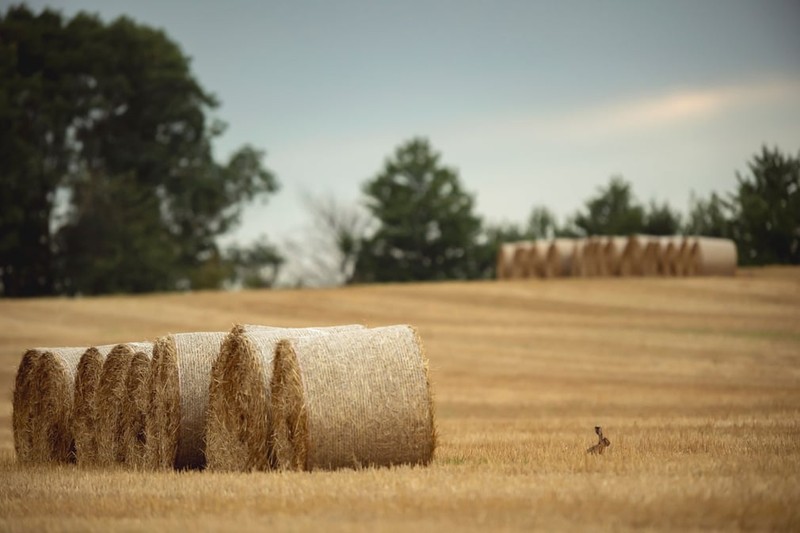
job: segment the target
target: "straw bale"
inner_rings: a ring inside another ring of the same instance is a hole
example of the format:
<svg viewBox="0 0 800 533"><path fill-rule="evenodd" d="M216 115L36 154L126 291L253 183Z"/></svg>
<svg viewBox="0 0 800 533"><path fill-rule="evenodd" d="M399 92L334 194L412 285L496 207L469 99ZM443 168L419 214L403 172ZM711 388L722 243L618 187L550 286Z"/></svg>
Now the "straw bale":
<svg viewBox="0 0 800 533"><path fill-rule="evenodd" d="M659 268L661 253L661 248L660 239L656 237L651 237L644 240L643 244L644 248L641 255L641 274L644 276L655 276L659 274Z"/></svg>
<svg viewBox="0 0 800 533"><path fill-rule="evenodd" d="M676 274L680 276L686 276L691 275L695 268L690 265L691 261L691 248L693 243L686 237L680 237L680 244L677 251L676 266Z"/></svg>
<svg viewBox="0 0 800 533"><path fill-rule="evenodd" d="M586 267L584 259L584 251L586 244L586 239L581 238L579 239L575 239L574 249L571 264L569 275L576 277L582 277L586 276Z"/></svg>
<svg viewBox="0 0 800 533"><path fill-rule="evenodd" d="M558 277L569 275L572 269L573 257L575 253L576 239L560 238L555 239L548 243L547 247L546 256L547 271L550 275Z"/></svg>
<svg viewBox="0 0 800 533"><path fill-rule="evenodd" d="M122 462L122 412L126 391L126 380L134 354L138 352L152 352L152 343L131 343L116 345L108 354L102 367L94 399L96 452L94 459L99 466L107 466Z"/></svg>
<svg viewBox="0 0 800 533"><path fill-rule="evenodd" d="M65 446L71 449L71 437L63 437L63 420L70 415L61 411L64 406L71 410L72 394L68 392L66 399L62 393L63 386L53 386L55 381L63 381L51 376L45 385L50 392L56 394L56 399L49 398L45 401L50 405L56 404L58 413L43 411L40 402L42 388L39 383L39 365L44 353L58 354L59 359L71 360L80 356L86 348L34 348L26 351L21 359L16 376L12 399L12 424L15 452L20 462L29 463L45 460L47 461L64 456L63 450ZM37 426L37 433L46 435L50 431L42 431L41 426L48 426L53 429L55 447L49 452L45 453L44 442L37 442L38 455L34 454L34 426ZM42 420L41 416L52 417L48 420ZM63 444L66 439L70 441L68 445ZM71 366L67 362L66 370ZM43 459L42 454L47 455Z"/></svg>
<svg viewBox="0 0 800 533"><path fill-rule="evenodd" d="M532 276L547 278L555 276L553 270L547 259L550 245L548 241L539 239L531 242L528 255Z"/></svg>
<svg viewBox="0 0 800 533"><path fill-rule="evenodd" d="M513 272L513 260L516 246L515 243L502 243L498 251L496 273L497 279L511 279Z"/></svg>
<svg viewBox="0 0 800 533"><path fill-rule="evenodd" d="M605 239L602 243L602 252L604 264L604 270L606 275L615 276L620 276L620 266L624 251L628 241L627 237L612 236Z"/></svg>
<svg viewBox="0 0 800 533"><path fill-rule="evenodd" d="M403 464L428 464L432 459L436 442L434 413L426 360L420 340L414 328L407 326L392 326L325 336L281 341L276 351L273 378L273 408L276 414L274 453L278 468L307 470Z"/></svg>
<svg viewBox="0 0 800 533"><path fill-rule="evenodd" d="M516 243L512 262L511 277L514 279L528 278L535 274L535 263L532 263L530 256L533 243L533 241L521 241Z"/></svg>
<svg viewBox="0 0 800 533"><path fill-rule="evenodd" d="M97 460L97 435L96 430L97 418L95 398L104 362L110 352L116 345L105 345L88 348L82 355L78 363L74 382L74 410L71 422L71 427L75 442L75 451L78 464L85 465L95 465Z"/></svg>
<svg viewBox="0 0 800 533"><path fill-rule="evenodd" d="M589 237L584 241L582 254L584 275L590 277L597 276L602 274L602 259L601 242L598 237Z"/></svg>
<svg viewBox="0 0 800 533"><path fill-rule="evenodd" d="M691 263L691 269L699 275L732 276L736 274L737 262L738 258L736 245L733 240L728 239L705 237L699 237L691 243L688 262Z"/></svg>
<svg viewBox="0 0 800 533"><path fill-rule="evenodd" d="M140 351L133 354L125 380L125 391L121 413L121 430L120 459L123 464L133 468L145 468L145 418L149 401L150 370L152 355L152 346L150 350Z"/></svg>
<svg viewBox="0 0 800 533"><path fill-rule="evenodd" d="M71 462L75 460L75 448L73 434L71 430L71 419L73 411L73 398L75 377L79 359L86 349L82 348L41 348L28 383L32 389L26 394L20 393L32 402L28 416L30 436L30 462L40 463L53 462ZM23 431L23 438L27 437Z"/></svg>
<svg viewBox="0 0 800 533"><path fill-rule="evenodd" d="M628 241L625 247L620 263L620 276L638 276L642 275L642 261L646 243L648 236L642 235L632 235L628 237Z"/></svg>
<svg viewBox="0 0 800 533"><path fill-rule="evenodd" d="M363 325L352 325L323 328L269 328L237 324L225 338L218 357L212 366L206 432L206 457L208 469L219 471L238 471L267 470L271 468L270 461L274 418L271 406L271 386L274 352L279 341L286 338L297 338L323 335L356 329L364 329Z"/></svg>
<svg viewBox="0 0 800 533"><path fill-rule="evenodd" d="M148 410L145 419L145 466L152 469L185 468L202 468L205 464L205 423L207 412L211 367L218 355L226 333L220 332L196 332L166 335L156 340L153 349Z"/></svg>
<svg viewBox="0 0 800 533"><path fill-rule="evenodd" d="M675 276L677 273L677 267L676 263L678 256L677 254L678 250L676 246L676 238L672 236L668 236L659 238L660 244L659 250L658 269L659 273L663 276Z"/></svg>

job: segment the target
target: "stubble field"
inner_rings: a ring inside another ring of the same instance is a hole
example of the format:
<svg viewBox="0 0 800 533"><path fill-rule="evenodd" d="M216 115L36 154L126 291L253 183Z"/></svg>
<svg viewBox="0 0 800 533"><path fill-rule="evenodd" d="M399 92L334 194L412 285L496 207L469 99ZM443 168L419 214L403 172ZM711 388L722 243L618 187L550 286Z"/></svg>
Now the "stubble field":
<svg viewBox="0 0 800 533"><path fill-rule="evenodd" d="M106 530L162 529L200 531L212 529L263 530L270 528L325 531L380 530L414 531L540 529L800 529L800 268L743 269L736 278L562 280L389 285L320 290L176 294L151 296L0 301L0 530ZM332 472L224 474L201 472L148 473L82 469L72 465L31 468L16 465L11 428L11 389L21 351L32 346L101 344L151 339L169 332L198 330L227 331L236 322L299 326L361 322L373 326L407 322L418 326L428 353L436 402L440 446L433 464L426 468L361 469ZM612 445L603 456L588 456L585 449L596 442L593 427L601 424Z"/></svg>

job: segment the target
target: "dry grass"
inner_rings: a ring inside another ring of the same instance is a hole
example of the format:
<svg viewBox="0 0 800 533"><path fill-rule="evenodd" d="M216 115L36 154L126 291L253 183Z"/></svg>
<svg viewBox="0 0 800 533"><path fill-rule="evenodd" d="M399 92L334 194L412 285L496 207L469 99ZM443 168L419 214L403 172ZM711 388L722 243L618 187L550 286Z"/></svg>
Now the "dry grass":
<svg viewBox="0 0 800 533"><path fill-rule="evenodd" d="M335 290L220 293L65 300L0 301L0 421L0 530L212 529L218 528L319 530L584 529L800 529L800 269L745 270L735 278L570 279L361 287ZM30 468L15 463L11 430L11 390L21 354L29 346L98 344L133 338L153 338L169 330L228 330L233 322L266 323L290 326L362 322L372 326L406 322L416 324L425 342L437 404L439 447L431 467L352 470L333 472L225 474L195 472L139 473L82 470L73 465ZM584 450L596 442L593 427L600 424L612 444L602 456L588 456Z"/></svg>

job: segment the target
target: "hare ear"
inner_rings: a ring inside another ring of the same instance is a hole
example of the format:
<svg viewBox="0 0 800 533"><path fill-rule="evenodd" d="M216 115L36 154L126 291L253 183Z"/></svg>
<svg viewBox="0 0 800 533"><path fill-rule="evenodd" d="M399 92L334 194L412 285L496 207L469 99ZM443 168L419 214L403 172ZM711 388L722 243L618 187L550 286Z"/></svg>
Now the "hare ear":
<svg viewBox="0 0 800 533"><path fill-rule="evenodd" d="M598 436L602 438L602 430L600 426L595 426L595 431Z"/></svg>

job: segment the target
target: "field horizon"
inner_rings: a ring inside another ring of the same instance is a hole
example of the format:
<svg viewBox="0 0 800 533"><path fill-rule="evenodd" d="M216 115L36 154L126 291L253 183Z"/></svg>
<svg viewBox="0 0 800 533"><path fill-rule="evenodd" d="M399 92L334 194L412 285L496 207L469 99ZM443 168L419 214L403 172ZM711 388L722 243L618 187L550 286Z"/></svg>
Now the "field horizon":
<svg viewBox="0 0 800 533"><path fill-rule="evenodd" d="M371 531L376 530L459 530L800 529L800 267L741 268L736 277L555 279L366 285L341 288L151 294L147 295L0 300L0 531L192 529ZM161 335L185 331L228 331L236 323L297 327L360 323L371 327L408 322L418 328L428 356L436 409L439 447L429 467L368 468L330 472L225 474L195 471L159 473L88 469L72 465L26 467L15 462L11 423L11 396L15 372L24 349L40 346L81 346L151 340ZM597 442L593 427L600 424L612 444L603 455L587 455L586 449Z"/></svg>

